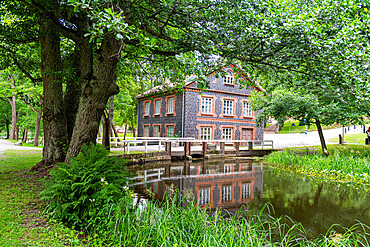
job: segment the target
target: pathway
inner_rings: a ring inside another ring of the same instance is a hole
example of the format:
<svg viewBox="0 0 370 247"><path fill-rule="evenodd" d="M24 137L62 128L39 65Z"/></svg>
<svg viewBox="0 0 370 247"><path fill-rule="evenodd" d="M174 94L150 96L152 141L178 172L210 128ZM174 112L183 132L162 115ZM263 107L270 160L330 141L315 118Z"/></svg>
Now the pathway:
<svg viewBox="0 0 370 247"><path fill-rule="evenodd" d="M290 134L265 134L264 137L265 140L274 140L274 148L298 147L305 146L321 145L317 130L312 132L308 132L307 135L298 133ZM335 129L323 130L324 135L326 143L330 143L329 140L334 137L338 137L342 132L342 128L337 128ZM363 129L358 126L354 130L354 126L350 126L350 130L347 129L347 134L363 133ZM364 142L366 137L364 133ZM345 136L344 139L345 142Z"/></svg>
<svg viewBox="0 0 370 247"><path fill-rule="evenodd" d="M7 140L1 139L0 140L0 154L7 150L42 150L42 148L34 147L30 147L14 145L15 144Z"/></svg>

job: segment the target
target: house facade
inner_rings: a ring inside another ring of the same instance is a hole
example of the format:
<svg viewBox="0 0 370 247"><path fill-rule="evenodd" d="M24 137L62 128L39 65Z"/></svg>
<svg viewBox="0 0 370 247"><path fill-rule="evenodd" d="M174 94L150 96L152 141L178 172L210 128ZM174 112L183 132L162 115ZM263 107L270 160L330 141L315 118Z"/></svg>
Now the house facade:
<svg viewBox="0 0 370 247"><path fill-rule="evenodd" d="M226 76L217 78L213 75L208 76L209 85L209 89L199 89L196 81L187 83L182 89L175 92L170 92L171 85L167 85L168 91L163 84L136 96L138 103L138 136L145 137L189 137L201 140L263 140L263 128L256 125L256 113L252 109L250 99L250 95L253 90L263 90L259 87L253 87L246 83L247 86L240 87L239 81L237 81L234 72L233 67L225 67Z"/></svg>

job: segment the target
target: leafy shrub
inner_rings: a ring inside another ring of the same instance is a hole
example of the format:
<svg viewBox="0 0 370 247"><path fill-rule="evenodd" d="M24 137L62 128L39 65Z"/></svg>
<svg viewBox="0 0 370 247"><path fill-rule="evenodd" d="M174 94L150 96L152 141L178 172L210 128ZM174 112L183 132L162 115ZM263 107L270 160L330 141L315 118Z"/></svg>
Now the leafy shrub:
<svg viewBox="0 0 370 247"><path fill-rule="evenodd" d="M47 208L48 215L52 218L60 220L70 226L80 229L85 229L89 230L95 228L105 221L105 215L109 209L109 205L114 204L121 198L125 196L125 192L123 188L126 183L128 174L124 165L126 161L115 157L108 157L108 151L101 146L90 144L89 146L83 145L79 154L76 158L71 159L70 165L65 163L58 164L57 169L51 171L51 179L47 183L45 190L41 192L42 199L50 201Z"/></svg>

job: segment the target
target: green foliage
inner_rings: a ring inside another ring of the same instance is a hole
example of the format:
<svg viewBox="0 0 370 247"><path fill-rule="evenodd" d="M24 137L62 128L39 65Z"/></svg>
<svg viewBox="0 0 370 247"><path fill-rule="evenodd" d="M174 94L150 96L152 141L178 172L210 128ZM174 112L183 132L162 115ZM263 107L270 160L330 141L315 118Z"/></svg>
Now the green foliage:
<svg viewBox="0 0 370 247"><path fill-rule="evenodd" d="M63 163L59 164L57 169L51 171L52 178L48 183L44 191L41 193L42 199L50 201L47 211L51 218L58 219L71 226L83 229L90 229L94 226L99 226L104 219L103 215L108 209L110 204L114 203L124 196L124 192L123 187L126 183L128 175L124 166L125 161L121 160L116 157L108 157L108 151L100 146L91 144L88 146L83 144L81 151L77 157L71 160L70 165Z"/></svg>
<svg viewBox="0 0 370 247"><path fill-rule="evenodd" d="M367 185L370 185L370 165L368 161L370 157L370 147L366 146L329 146L329 157L323 156L315 149L289 149L279 152L274 152L263 160L269 163L281 165L287 169L292 171L321 177L337 181L350 182L355 182Z"/></svg>

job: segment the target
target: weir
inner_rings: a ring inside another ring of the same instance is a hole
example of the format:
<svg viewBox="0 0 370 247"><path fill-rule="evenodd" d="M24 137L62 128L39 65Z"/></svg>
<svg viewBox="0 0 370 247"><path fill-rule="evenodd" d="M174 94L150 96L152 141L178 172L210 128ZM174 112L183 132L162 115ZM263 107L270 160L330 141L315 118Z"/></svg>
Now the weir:
<svg viewBox="0 0 370 247"><path fill-rule="evenodd" d="M272 140L199 140L191 138L157 138L153 137L149 138L141 137L137 137L124 140L115 141L114 144L117 148L114 149L123 153L116 156L131 160L132 163L140 163L170 160L190 160L194 158L217 159L227 157L242 157L263 156L275 151Z"/></svg>

